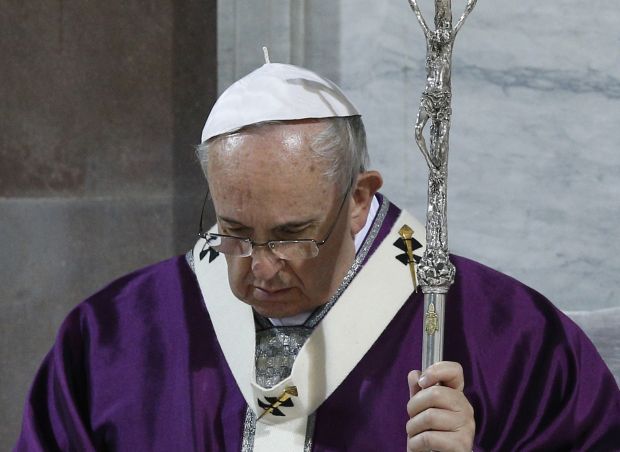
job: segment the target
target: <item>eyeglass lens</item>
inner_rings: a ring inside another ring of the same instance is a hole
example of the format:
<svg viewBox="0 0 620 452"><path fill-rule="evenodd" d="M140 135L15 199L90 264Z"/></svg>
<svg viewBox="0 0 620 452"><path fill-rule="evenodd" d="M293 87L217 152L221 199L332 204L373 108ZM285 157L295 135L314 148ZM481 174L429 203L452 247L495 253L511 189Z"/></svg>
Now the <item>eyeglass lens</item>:
<svg viewBox="0 0 620 452"><path fill-rule="evenodd" d="M285 260L306 259L316 257L319 251L317 244L313 241L274 241L268 242L268 246L273 253L280 258ZM208 234L208 242L211 247L217 251L227 255L245 257L252 255L252 244L250 240L246 239L231 237L224 237Z"/></svg>

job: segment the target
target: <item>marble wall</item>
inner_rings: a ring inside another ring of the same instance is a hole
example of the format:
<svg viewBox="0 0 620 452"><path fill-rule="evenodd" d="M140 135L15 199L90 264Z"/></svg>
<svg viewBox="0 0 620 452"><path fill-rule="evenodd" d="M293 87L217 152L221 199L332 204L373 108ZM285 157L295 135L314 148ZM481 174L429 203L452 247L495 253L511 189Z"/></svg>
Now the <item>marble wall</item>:
<svg viewBox="0 0 620 452"><path fill-rule="evenodd" d="M449 193L450 250L468 256L507 273L542 292L563 309L576 310L620 306L617 275L620 271L620 126L620 35L617 30L620 12L613 0L595 0L586 3L575 0L536 1L480 0L458 37L454 52L453 99ZM298 0L259 0L252 2L221 0L218 21L219 90L262 63L261 45L269 45L272 61L302 64L329 77L342 86L365 116L373 165L385 176L384 194L423 218L426 201L426 168L413 140L413 126L424 81L425 41L406 0L317 2ZM432 23L433 1L419 0L428 20ZM452 1L455 16L464 8L465 1Z"/></svg>
<svg viewBox="0 0 620 452"><path fill-rule="evenodd" d="M120 275L187 250L194 242L205 184L192 148L199 140L202 125L216 94L215 1L191 0L131 2L113 1L99 2L0 2L0 251L0 363L0 450L9 450L15 442L27 390L65 315L82 299Z"/></svg>

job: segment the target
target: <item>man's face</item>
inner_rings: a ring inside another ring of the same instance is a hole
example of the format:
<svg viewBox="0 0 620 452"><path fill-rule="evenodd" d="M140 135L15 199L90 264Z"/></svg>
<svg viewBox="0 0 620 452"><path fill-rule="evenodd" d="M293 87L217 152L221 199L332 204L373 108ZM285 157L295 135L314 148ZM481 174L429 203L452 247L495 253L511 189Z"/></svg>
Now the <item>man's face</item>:
<svg viewBox="0 0 620 452"><path fill-rule="evenodd" d="M258 243L270 240L324 239L331 226L336 224L327 242L321 246L317 257L303 260L280 260L266 247L255 248L251 257L227 257L229 284L236 297L252 306L262 315L273 318L290 316L311 310L325 303L338 287L354 258L354 233L350 219L350 200L346 201L339 216L338 211L343 199L342 191L324 175L325 163L317 158L309 147L310 139L325 127L321 122L300 122L283 125L275 125L233 136L214 145L209 154L208 177L220 233L240 237L247 237Z"/></svg>

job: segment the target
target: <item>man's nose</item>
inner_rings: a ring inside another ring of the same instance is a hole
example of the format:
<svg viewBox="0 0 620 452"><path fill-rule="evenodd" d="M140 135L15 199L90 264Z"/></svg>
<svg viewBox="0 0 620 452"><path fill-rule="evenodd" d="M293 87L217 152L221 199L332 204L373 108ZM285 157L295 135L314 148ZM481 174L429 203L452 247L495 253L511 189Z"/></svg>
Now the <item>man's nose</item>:
<svg viewBox="0 0 620 452"><path fill-rule="evenodd" d="M251 257L252 261L251 268L254 275L257 279L264 280L270 280L283 268L283 260L279 258L266 246L254 247Z"/></svg>

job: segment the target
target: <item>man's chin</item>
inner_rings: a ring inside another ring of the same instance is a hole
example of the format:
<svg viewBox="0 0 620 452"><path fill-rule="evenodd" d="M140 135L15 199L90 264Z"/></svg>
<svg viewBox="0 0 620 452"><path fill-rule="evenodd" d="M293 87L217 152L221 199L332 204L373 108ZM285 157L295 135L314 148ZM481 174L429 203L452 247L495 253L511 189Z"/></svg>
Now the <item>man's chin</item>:
<svg viewBox="0 0 620 452"><path fill-rule="evenodd" d="M277 319L282 318L292 317L306 311L301 307L295 305L293 301L289 304L285 304L275 303L267 304L253 300L252 299L249 303L257 313L264 317Z"/></svg>
<svg viewBox="0 0 620 452"><path fill-rule="evenodd" d="M245 298L237 297L244 302L250 305L259 314L264 317L275 319L292 317L304 313L311 312L321 303L314 305L312 301L308 299L296 288L288 288L283 290L273 291L266 291L253 287L247 292Z"/></svg>
<svg viewBox="0 0 620 452"><path fill-rule="evenodd" d="M267 318L276 319L292 317L300 314L314 310L315 307L300 303L299 297L294 297L289 299L284 299L276 301L266 302L250 298L249 300L245 300L246 303L252 306L255 311L262 316Z"/></svg>

